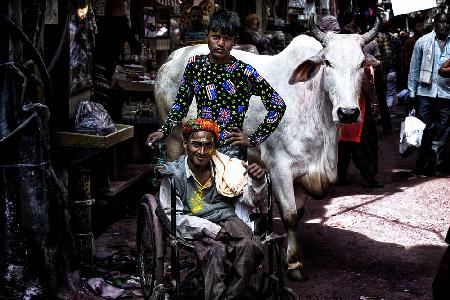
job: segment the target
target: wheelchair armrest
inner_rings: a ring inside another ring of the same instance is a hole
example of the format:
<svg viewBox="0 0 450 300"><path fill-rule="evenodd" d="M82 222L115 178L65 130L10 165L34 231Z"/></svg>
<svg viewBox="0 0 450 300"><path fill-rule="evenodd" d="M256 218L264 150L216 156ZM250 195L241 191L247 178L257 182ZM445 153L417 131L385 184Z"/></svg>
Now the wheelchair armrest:
<svg viewBox="0 0 450 300"><path fill-rule="evenodd" d="M179 244L185 248L189 249L193 249L194 247L193 243L192 242L181 237L177 235L173 235L171 231L170 224L170 219L169 219L159 204L155 210L155 213L157 216L161 224L164 231L172 241L176 240Z"/></svg>

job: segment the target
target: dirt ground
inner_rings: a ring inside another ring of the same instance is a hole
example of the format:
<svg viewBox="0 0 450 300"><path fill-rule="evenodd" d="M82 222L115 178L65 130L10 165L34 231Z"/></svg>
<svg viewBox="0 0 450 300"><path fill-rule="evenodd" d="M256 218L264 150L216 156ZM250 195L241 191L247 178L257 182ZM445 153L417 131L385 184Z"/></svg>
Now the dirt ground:
<svg viewBox="0 0 450 300"><path fill-rule="evenodd" d="M345 187L334 187L326 199L320 201L310 200L307 206L305 215L298 227L298 236L303 261L309 272L310 280L305 283L295 283L288 281L288 285L293 288L301 299L432 299L431 284L439 262L447 245L444 240L450 221L450 179L416 176L411 172L415 167L416 153L403 160L398 154L399 128L403 118L400 107L393 119L393 133L387 136L379 135L380 157L379 179L385 186L380 189L361 188L361 178L358 171L352 166L349 176L353 184ZM377 129L381 133L381 125Z"/></svg>
<svg viewBox="0 0 450 300"><path fill-rule="evenodd" d="M450 221L450 178L437 178L416 176L411 172L415 167L416 153L403 160L398 154L399 126L403 117L399 114L393 118L393 133L387 136L379 135L380 153L380 166L379 179L385 186L379 189L361 188L361 179L357 170L351 166L349 177L353 184L345 187L334 187L328 197L322 201L310 200L307 205L306 212L298 227L298 237L303 262L307 268L310 280L304 283L286 281L288 286L295 290L300 299L415 299L432 300L431 283L439 262L447 246L444 240ZM136 276L135 262L132 258L136 255L134 238L135 222L132 216L110 226L106 232L96 240L98 256L105 257L114 253L120 257L128 259L129 268L126 273ZM116 262L105 267L104 277L111 276L111 267L118 266ZM275 222L279 231L283 231L280 221L278 217ZM132 298L137 299L140 293L134 289Z"/></svg>

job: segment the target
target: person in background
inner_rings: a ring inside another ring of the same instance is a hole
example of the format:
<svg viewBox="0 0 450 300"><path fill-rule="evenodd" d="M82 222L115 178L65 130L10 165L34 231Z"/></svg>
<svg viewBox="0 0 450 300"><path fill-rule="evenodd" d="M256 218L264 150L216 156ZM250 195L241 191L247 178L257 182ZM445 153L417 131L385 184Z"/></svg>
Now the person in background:
<svg viewBox="0 0 450 300"><path fill-rule="evenodd" d="M170 47L171 51L173 51L177 49L180 36L179 24L176 20L172 18L170 21Z"/></svg>
<svg viewBox="0 0 450 300"><path fill-rule="evenodd" d="M385 33L389 36L389 59L387 62L387 74L386 81L387 79L386 94L386 102L389 112L392 108L395 102L397 93L397 75L400 70L400 61L401 45L400 40L397 35L390 31Z"/></svg>
<svg viewBox="0 0 450 300"><path fill-rule="evenodd" d="M422 144L419 153L419 157L416 163L420 174L442 176L449 172L445 168L445 145L450 129L450 79L442 77L438 72L442 64L446 65L447 60L450 59L450 41L448 33L450 20L446 13L437 13L434 19L434 30L418 39L414 47L410 67L408 79L408 89L410 94L410 98L415 98L418 116L426 125L422 139ZM441 74L445 74L441 68Z"/></svg>
<svg viewBox="0 0 450 300"><path fill-rule="evenodd" d="M239 37L239 44L251 44L256 46L259 54L268 54L270 46L270 40L262 36L260 32L260 27L261 21L259 16L255 14L249 14L245 19L243 28L241 33Z"/></svg>
<svg viewBox="0 0 450 300"><path fill-rule="evenodd" d="M336 184L341 186L350 184L347 178L348 167L352 159L358 169L363 179L363 186L369 188L380 188L384 186L375 179L378 172L378 136L373 115L373 108L377 109L378 104L370 64L364 65L364 71L359 102L361 113L361 122L357 124L346 124L341 126L341 130L340 139L338 145L338 179ZM359 34L361 29L356 25L352 23L343 27L341 34ZM373 62L377 62L372 56ZM369 46L368 51L372 50ZM365 54L371 55L371 54L365 52Z"/></svg>
<svg viewBox="0 0 450 300"><path fill-rule="evenodd" d="M332 15L328 15L323 17L319 26L320 29L325 32L328 31L334 32L335 33L339 33L341 30L338 21L336 17Z"/></svg>
<svg viewBox="0 0 450 300"><path fill-rule="evenodd" d="M120 56L121 50L126 41L129 45L132 54L139 55L142 50L140 42L136 40L135 35L128 23L128 19L125 12L125 5L123 0L111 0L106 3L105 16L96 16L98 32L95 38L96 40L95 47L93 53L93 93L95 101L104 104L108 103L109 94L109 90L112 78L115 71L116 64Z"/></svg>
<svg viewBox="0 0 450 300"><path fill-rule="evenodd" d="M261 299L257 270L264 257L263 249L259 238L254 236L250 227L236 215L234 204L238 202L254 207L263 203L267 192L267 184L264 170L256 163L248 164L243 161L226 156L215 149L215 145L219 140L219 127L214 121L207 119L190 119L182 126L183 144L186 154L175 161L165 164L160 172L163 176L161 183L159 195L161 206L169 219L171 218L171 187L168 177L172 177L177 192L176 203L176 220L177 232L182 238L193 241L195 250L205 281L205 299Z"/></svg>
<svg viewBox="0 0 450 300"><path fill-rule="evenodd" d="M415 43L419 38L423 36L424 32L424 17L420 16L416 16L416 17L412 19L411 25L413 26L413 35L404 42L401 47L401 75L399 79L400 81L399 85L402 89L407 88L407 80L410 67L410 64Z"/></svg>
<svg viewBox="0 0 450 300"><path fill-rule="evenodd" d="M149 135L146 142L150 146L168 136L186 115L195 95L197 106L197 117L212 119L218 123L220 128L220 144L219 151L230 156L245 159L247 147L256 147L266 140L277 127L285 112L286 106L283 99L257 71L254 67L233 57L230 53L237 40L240 25L239 18L236 13L220 9L212 14L208 28L208 45L210 53L206 55L197 55L189 58L181 81L177 96L167 117L159 130ZM248 107L251 95L259 96L267 111L264 121L258 127L254 133L248 135L242 131L244 120Z"/></svg>
<svg viewBox="0 0 450 300"><path fill-rule="evenodd" d="M209 16L213 13L214 9L214 3L210 0L203 0L197 5L200 6L202 8L203 14L203 23L207 25L209 22Z"/></svg>
<svg viewBox="0 0 450 300"><path fill-rule="evenodd" d="M199 6L192 6L189 12L189 22L188 26L181 31L180 38L182 46L186 46L204 43L207 41L206 28L203 23L203 9Z"/></svg>
<svg viewBox="0 0 450 300"><path fill-rule="evenodd" d="M383 19L380 30L375 39L378 43L381 64L375 69L375 80L377 96L379 101L381 121L383 128L383 133L388 134L392 133L392 127L390 115L390 110L394 102L397 93L396 90L396 73L399 68L400 58L399 60L400 50L400 41L394 34L390 32L390 26L389 21Z"/></svg>

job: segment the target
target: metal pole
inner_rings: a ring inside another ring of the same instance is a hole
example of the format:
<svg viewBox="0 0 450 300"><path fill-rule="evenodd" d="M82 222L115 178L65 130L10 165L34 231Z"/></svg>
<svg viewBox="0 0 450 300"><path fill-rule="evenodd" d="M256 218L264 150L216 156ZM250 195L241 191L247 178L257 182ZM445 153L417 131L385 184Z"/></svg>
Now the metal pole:
<svg viewBox="0 0 450 300"><path fill-rule="evenodd" d="M6 180L4 180L4 176L8 171L0 166L0 171L2 179L0 182L0 224L2 224L0 244L0 286L5 287L0 290L0 298L4 297L18 297L24 286L24 278L26 271L26 253L24 248L25 241L21 238L23 230L20 219L21 215L21 207L20 198L16 195L8 193L11 184ZM4 126L8 120L11 107L10 100L20 98L15 89L11 88L11 81L6 67L3 67L0 76L0 125L0 140L7 137L10 132L9 128ZM10 32L3 27L0 31L0 44L3 45L0 49L0 65L12 61L22 64L23 47L20 39L13 37ZM14 20L21 25L21 1L10 0L0 3L0 14Z"/></svg>

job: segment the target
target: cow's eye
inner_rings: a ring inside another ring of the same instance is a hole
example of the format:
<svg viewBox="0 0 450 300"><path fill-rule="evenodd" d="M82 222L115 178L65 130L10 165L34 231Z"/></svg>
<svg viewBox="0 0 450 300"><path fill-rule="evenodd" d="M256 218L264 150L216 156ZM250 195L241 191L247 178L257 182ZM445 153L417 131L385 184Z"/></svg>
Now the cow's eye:
<svg viewBox="0 0 450 300"><path fill-rule="evenodd" d="M332 67L330 62L326 59L325 58L324 62L327 67Z"/></svg>

